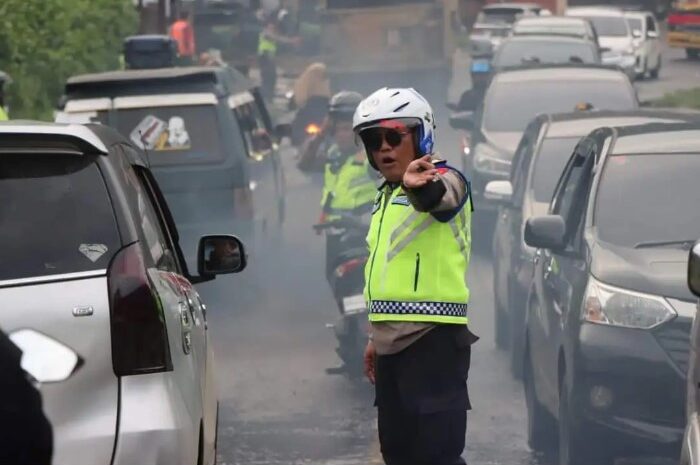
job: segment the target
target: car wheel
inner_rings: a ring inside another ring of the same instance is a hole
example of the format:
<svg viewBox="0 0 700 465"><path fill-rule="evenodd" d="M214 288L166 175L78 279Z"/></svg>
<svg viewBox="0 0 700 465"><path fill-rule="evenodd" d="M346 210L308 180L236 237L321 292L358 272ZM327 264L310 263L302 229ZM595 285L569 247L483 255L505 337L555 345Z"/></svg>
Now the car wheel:
<svg viewBox="0 0 700 465"><path fill-rule="evenodd" d="M607 456L604 447L590 448L592 442L588 440L588 436L578 427L575 420L576 416L570 407L568 382L565 375L561 383L559 398L558 437L559 441L559 465L607 465L612 463L611 457Z"/></svg>
<svg viewBox="0 0 700 465"><path fill-rule="evenodd" d="M697 59L700 55L700 49L693 49L690 48L686 49L686 54L688 59Z"/></svg>
<svg viewBox="0 0 700 465"><path fill-rule="evenodd" d="M547 453L555 450L557 440L556 429L554 420L541 404L537 398L531 356L528 349L526 350L522 364L526 367L523 371L523 382L527 411L527 427L528 445L533 451Z"/></svg>
<svg viewBox="0 0 700 465"><path fill-rule="evenodd" d="M658 79L659 77L660 72L661 68L661 57L659 57L657 66L653 69L650 72L650 77L653 79Z"/></svg>

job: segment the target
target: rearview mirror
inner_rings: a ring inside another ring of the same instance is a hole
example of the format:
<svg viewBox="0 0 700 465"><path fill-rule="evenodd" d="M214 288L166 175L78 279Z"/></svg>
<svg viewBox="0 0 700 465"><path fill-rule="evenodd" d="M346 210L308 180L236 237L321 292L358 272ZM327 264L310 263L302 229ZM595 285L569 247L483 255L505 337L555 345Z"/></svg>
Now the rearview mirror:
<svg viewBox="0 0 700 465"><path fill-rule="evenodd" d="M691 250L689 256L687 279L688 285L692 293L699 297L700 297L700 241L697 241Z"/></svg>
<svg viewBox="0 0 700 465"><path fill-rule="evenodd" d="M506 180L498 180L496 181L492 181L487 184L484 191L484 198L502 204L507 204L511 202L513 191L512 184Z"/></svg>
<svg viewBox="0 0 700 465"><path fill-rule="evenodd" d="M641 38L643 34L642 35L642 31L638 29L634 29L633 31L632 29L632 36L635 38Z"/></svg>
<svg viewBox="0 0 700 465"><path fill-rule="evenodd" d="M658 32L654 31L648 31L647 33L647 37L653 39L658 38L659 36Z"/></svg>
<svg viewBox="0 0 700 465"><path fill-rule="evenodd" d="M555 251L563 249L565 245L564 236L565 238L565 223L563 218L558 215L547 215L529 218L526 223L524 237L526 244L532 247L537 248L549 249Z"/></svg>
<svg viewBox="0 0 700 465"><path fill-rule="evenodd" d="M198 252L198 271L201 276L213 276L223 274L237 273L243 270L247 264L247 259L243 244L236 236L230 235L209 235L200 238Z"/></svg>
<svg viewBox="0 0 700 465"><path fill-rule="evenodd" d="M450 126L454 129L459 129L469 131L473 131L475 128L475 124L472 112L459 112L451 115L449 119Z"/></svg>

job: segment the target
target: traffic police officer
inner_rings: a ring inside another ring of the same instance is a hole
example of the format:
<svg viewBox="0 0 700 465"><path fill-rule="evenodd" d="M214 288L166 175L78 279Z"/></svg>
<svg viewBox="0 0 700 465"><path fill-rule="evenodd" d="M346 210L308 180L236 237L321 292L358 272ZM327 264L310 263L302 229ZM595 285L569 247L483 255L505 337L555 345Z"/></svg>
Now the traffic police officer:
<svg viewBox="0 0 700 465"><path fill-rule="evenodd" d="M469 184L463 175L432 155L435 138L433 112L428 102L414 89L383 88L368 96L358 107L354 117L354 128L364 144L369 161L386 178L376 197L368 239L370 255L365 271L365 297L368 304L371 333L365 353L365 373L375 386L379 433L382 455L387 465L456 465L465 463L461 456L465 443L467 411L470 407L466 381L470 364L471 344L479 339L468 330L467 305L470 294L466 279L470 257L471 236L470 227L472 205L469 196Z"/></svg>
<svg viewBox="0 0 700 465"><path fill-rule="evenodd" d="M328 130L334 141L327 151L324 173L324 185L321 203L324 220L330 220L344 214L360 214L363 207L369 208L372 204L376 195L376 177L372 176L372 170L364 153L358 150L354 140L353 125L353 116L358 104L363 100L360 93L348 91L341 91L333 96L330 101L328 117Z"/></svg>

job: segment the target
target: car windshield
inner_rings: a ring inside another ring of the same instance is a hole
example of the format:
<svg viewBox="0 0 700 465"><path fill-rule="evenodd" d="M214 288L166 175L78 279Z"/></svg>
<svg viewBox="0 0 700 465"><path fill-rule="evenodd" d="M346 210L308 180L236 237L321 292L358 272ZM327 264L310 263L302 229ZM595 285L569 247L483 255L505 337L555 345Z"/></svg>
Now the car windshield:
<svg viewBox="0 0 700 465"><path fill-rule="evenodd" d="M542 143L542 145L534 161L530 183L531 189L533 190L535 201L546 203L550 202L557 183L576 145L579 141L581 137L570 137L568 138L546 138Z"/></svg>
<svg viewBox="0 0 700 465"><path fill-rule="evenodd" d="M594 220L600 240L616 245L626 247L634 247L640 244L691 239L700 237L700 215L694 214L700 204L700 189L698 189L697 175L700 171L700 154L655 154L653 155L620 155L609 158L605 165L596 199ZM653 211L653 221L649 216Z"/></svg>
<svg viewBox="0 0 700 465"><path fill-rule="evenodd" d="M482 23L506 23L510 24L514 23L523 12L522 8L515 8L504 7L500 8L489 8L481 12L478 17L477 22Z"/></svg>
<svg viewBox="0 0 700 465"><path fill-rule="evenodd" d="M517 40L513 39L502 44L494 59L494 66L499 67L515 66L530 63L594 63L598 61L593 47L587 43L577 43L565 41L549 40Z"/></svg>
<svg viewBox="0 0 700 465"><path fill-rule="evenodd" d="M191 106L176 106L122 109L117 111L117 128L136 145L146 149L150 163L154 166L195 163L203 163L222 160L224 156L216 109L215 105L193 105Z"/></svg>
<svg viewBox="0 0 700 465"><path fill-rule="evenodd" d="M638 31L640 34L643 30L643 22L641 18L636 18L628 17L627 20L628 23L631 31Z"/></svg>
<svg viewBox="0 0 700 465"><path fill-rule="evenodd" d="M593 16L586 18L591 21L599 37L622 37L630 35L627 23L623 17L609 16Z"/></svg>
<svg viewBox="0 0 700 465"><path fill-rule="evenodd" d="M2 223L0 230L0 243L2 247L0 263L0 281L106 269L112 256L121 247L114 214L104 181L94 159L75 156L52 155L3 155L0 167L0 216Z"/></svg>
<svg viewBox="0 0 700 465"><path fill-rule="evenodd" d="M591 103L595 109L624 110L636 108L637 103L628 83L621 80L578 80L566 82L552 80L496 83L490 89L485 103L483 128L488 131L521 132L533 117L541 113L553 113L573 111L580 103Z"/></svg>

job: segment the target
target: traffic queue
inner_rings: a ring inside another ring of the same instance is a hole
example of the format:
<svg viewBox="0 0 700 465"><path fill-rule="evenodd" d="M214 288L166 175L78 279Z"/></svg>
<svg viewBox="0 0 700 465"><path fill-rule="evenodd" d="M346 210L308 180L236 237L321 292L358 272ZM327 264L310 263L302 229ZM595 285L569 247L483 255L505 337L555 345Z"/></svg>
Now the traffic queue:
<svg viewBox="0 0 700 465"><path fill-rule="evenodd" d="M630 80L657 77L662 66L657 21L651 13L608 7L580 7L567 9L565 17L531 14L513 22L502 35L484 33L488 28L477 22L475 39L492 52L478 55L472 63L472 81L481 84L481 98L469 98L454 107L450 125L463 131L462 163L471 180L478 214L491 215L481 239L493 258L494 319L497 346L509 352L511 373L523 383L528 414L527 435L531 449L546 453L558 450L560 464L612 463L617 458L639 456L683 457L683 463L698 463L696 346L697 338L693 325L696 307L687 259L700 231L700 223L691 210L700 202L695 176L699 167L700 114L641 107Z"/></svg>
<svg viewBox="0 0 700 465"><path fill-rule="evenodd" d="M558 17L536 5L511 7L504 22L504 4L484 8L471 33L471 86L454 105L449 120L462 142L445 161L435 154L436 117L426 97L412 87L385 86L368 95L345 89L332 95L324 63L306 69L316 84L297 87L291 99L312 101L320 110L291 124L275 125L260 87L235 69L222 65L176 66L168 37L136 36L125 40L126 70L71 76L52 124L11 121L0 125L1 193L7 200L0 236L14 247L3 258L14 265L0 279L0 295L12 305L1 326L21 352L22 367L40 387L52 434L41 452L64 464L216 463L219 404L205 302L194 286L246 268L248 254L278 240L286 218L287 189L282 147L290 138L297 150L299 171L324 173L318 222L308 228L326 235L325 275L334 298L340 372L356 381L364 373L376 389L382 455L387 464L463 463L466 416L471 404L466 383L475 336L468 321L470 248L492 258L496 346L507 352L512 375L522 382L528 416L527 441L533 452L557 452L560 465L613 464L618 457L663 455L686 464L700 463L698 325L694 324L700 286L700 218L692 212L700 203L695 173L700 172L700 113L647 108L640 103L633 81L658 78L662 68L658 19L650 12L607 7L575 7Z"/></svg>

